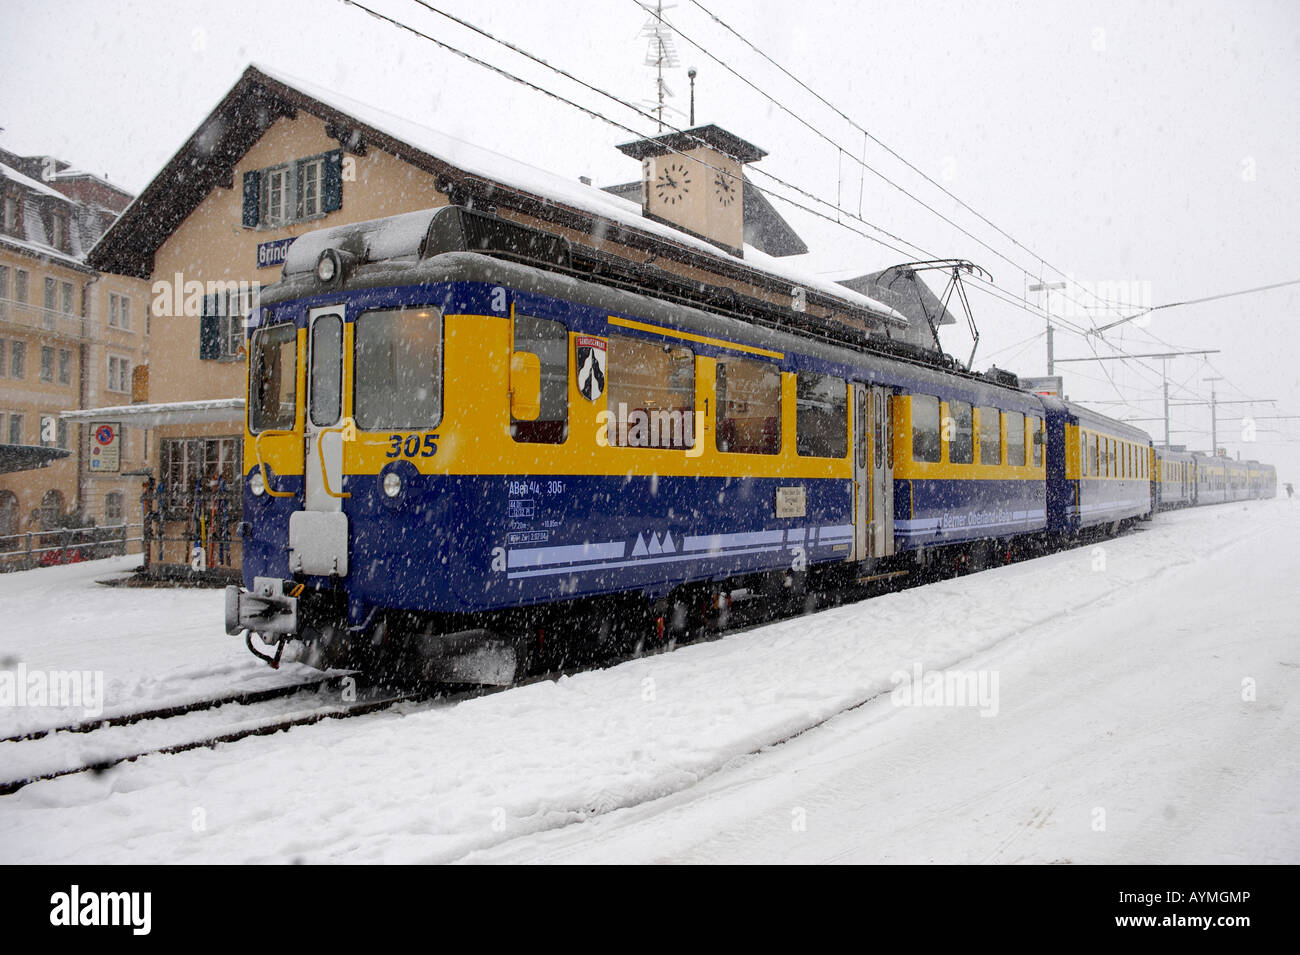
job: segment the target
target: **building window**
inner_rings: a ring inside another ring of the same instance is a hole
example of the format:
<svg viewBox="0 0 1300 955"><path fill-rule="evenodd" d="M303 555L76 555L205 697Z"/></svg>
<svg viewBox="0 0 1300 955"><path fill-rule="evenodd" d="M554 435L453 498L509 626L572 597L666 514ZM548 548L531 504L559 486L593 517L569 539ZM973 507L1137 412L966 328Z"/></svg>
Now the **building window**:
<svg viewBox="0 0 1300 955"><path fill-rule="evenodd" d="M718 361L716 368L716 446L721 452L774 455L781 451L781 372L775 365L754 360L729 357Z"/></svg>
<svg viewBox="0 0 1300 955"><path fill-rule="evenodd" d="M6 318L8 301L9 295L9 266L0 265L0 319Z"/></svg>
<svg viewBox="0 0 1300 955"><path fill-rule="evenodd" d="M131 316L130 309L131 303L129 298L125 296L119 296L119 327L125 330L130 330L131 326Z"/></svg>
<svg viewBox="0 0 1300 955"><path fill-rule="evenodd" d="M19 530L19 505L17 497L13 492L6 490L0 490L0 551L13 550L19 548L19 542L16 536Z"/></svg>
<svg viewBox="0 0 1300 955"><path fill-rule="evenodd" d="M27 303L29 300L29 272L18 268L15 272L14 300L19 303Z"/></svg>
<svg viewBox="0 0 1300 955"><path fill-rule="evenodd" d="M40 380L44 382L53 382L54 378L54 348L50 346L42 346L40 354Z"/></svg>
<svg viewBox="0 0 1300 955"><path fill-rule="evenodd" d="M61 287L62 297L62 312L69 315L73 313L73 284L68 282L63 282Z"/></svg>
<svg viewBox="0 0 1300 955"><path fill-rule="evenodd" d="M42 499L40 511L40 525L42 530L52 530L58 528L63 512L63 496L60 491L52 489L46 492Z"/></svg>
<svg viewBox="0 0 1300 955"><path fill-rule="evenodd" d="M57 213L52 216L52 244L54 248L65 252L70 251L68 220L66 216Z"/></svg>
<svg viewBox="0 0 1300 955"><path fill-rule="evenodd" d="M608 339L607 406L610 413L607 422L610 446L685 449L694 447L694 354L689 348L621 336L612 336Z"/></svg>
<svg viewBox="0 0 1300 955"><path fill-rule="evenodd" d="M263 175L263 186L265 200L262 211L262 222L266 225L279 225L289 220L288 207L290 192L290 171L289 166L266 170Z"/></svg>
<svg viewBox="0 0 1300 955"><path fill-rule="evenodd" d="M109 316L108 323L109 327L118 327L119 322L118 315L118 296L115 294L110 294L109 299Z"/></svg>
<svg viewBox="0 0 1300 955"><path fill-rule="evenodd" d="M318 217L341 208L342 180L342 149L309 157L294 162L244 173L242 220L244 226L269 228Z"/></svg>
<svg viewBox="0 0 1300 955"><path fill-rule="evenodd" d="M6 342L0 338L0 378L4 378L8 377L8 365L6 361Z"/></svg>
<svg viewBox="0 0 1300 955"><path fill-rule="evenodd" d="M843 379L811 372L798 372L796 382L796 449L799 456L843 458L847 453L848 408L846 383Z"/></svg>
<svg viewBox="0 0 1300 955"><path fill-rule="evenodd" d="M3 227L5 232L11 235L18 235L20 230L20 212L19 201L16 196L6 195L3 201Z"/></svg>
<svg viewBox="0 0 1300 955"><path fill-rule="evenodd" d="M302 161L298 166L298 192L297 217L301 219L319 216L323 210L322 190L324 181L324 157L318 157Z"/></svg>
<svg viewBox="0 0 1300 955"><path fill-rule="evenodd" d="M985 465L1000 465L1001 458L1000 412L996 409L988 407L979 407L979 413L980 423L979 427L980 439L980 464Z"/></svg>
<svg viewBox="0 0 1300 955"><path fill-rule="evenodd" d="M940 461L941 450L939 402L937 397L926 395L911 395L912 428L912 457L915 462L936 463Z"/></svg>
<svg viewBox="0 0 1300 955"><path fill-rule="evenodd" d="M973 422L972 407L969 403L952 400L949 404L949 414L951 422L951 437L949 443L949 462L956 464L969 464L973 462Z"/></svg>
<svg viewBox="0 0 1300 955"><path fill-rule="evenodd" d="M188 519L194 511L196 503L205 505L209 502L227 506L230 519L238 519L240 506L241 438L230 437L188 439L165 439L160 444L160 471L162 478L160 506L167 521Z"/></svg>
<svg viewBox="0 0 1300 955"><path fill-rule="evenodd" d="M123 496L121 492L110 492L105 495L104 506L104 515L105 523L111 525L120 525L123 521Z"/></svg>
<svg viewBox="0 0 1300 955"><path fill-rule="evenodd" d="M21 445L24 439L23 428L23 415L12 413L9 416L9 424L8 435L10 444Z"/></svg>
<svg viewBox="0 0 1300 955"><path fill-rule="evenodd" d="M568 361L569 349L567 329L561 322L516 314L514 325L514 351L535 354L540 364L539 414L532 420L511 419L511 434L516 442L562 444L568 436Z"/></svg>
<svg viewBox="0 0 1300 955"><path fill-rule="evenodd" d="M49 312L55 312L57 305L57 283L54 278L48 277L44 281L44 308Z"/></svg>
<svg viewBox="0 0 1300 955"><path fill-rule="evenodd" d="M71 384L71 354L70 350L60 348L58 356L58 379L61 384Z"/></svg>
<svg viewBox="0 0 1300 955"><path fill-rule="evenodd" d="M108 356L108 373L107 390L122 393L129 393L131 384L130 363L128 359L116 356Z"/></svg>
<svg viewBox="0 0 1300 955"><path fill-rule="evenodd" d="M10 374L12 378L20 379L25 377L25 363L26 343L22 341L12 341L10 349L11 353L10 368Z"/></svg>
<svg viewBox="0 0 1300 955"><path fill-rule="evenodd" d="M201 360L216 360L221 361L239 359L244 356L245 328L245 318L253 308L254 290L245 283L230 282L235 288L205 296L203 300L200 327L199 356Z"/></svg>
<svg viewBox="0 0 1300 955"><path fill-rule="evenodd" d="M69 449L68 438L68 427L67 423L63 418L58 418L56 428L56 442L58 447L62 449Z"/></svg>

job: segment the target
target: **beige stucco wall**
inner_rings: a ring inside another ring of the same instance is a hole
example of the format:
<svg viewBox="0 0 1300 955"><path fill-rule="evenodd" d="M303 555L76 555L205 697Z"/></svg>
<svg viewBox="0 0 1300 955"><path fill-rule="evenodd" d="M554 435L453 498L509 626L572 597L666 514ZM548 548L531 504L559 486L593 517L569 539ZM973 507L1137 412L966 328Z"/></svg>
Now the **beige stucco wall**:
<svg viewBox="0 0 1300 955"><path fill-rule="evenodd" d="M199 360L199 317L174 314L175 297L169 292L179 273L182 282L236 281L269 285L280 279L280 267L257 268L257 245L325 228L446 204L446 197L435 189L433 177L375 148L362 157L345 153L341 209L321 217L276 228L248 228L242 225L242 185L244 173L327 152L340 145L326 134L323 121L300 111L295 119L279 118L236 166L231 189L215 188L156 252L152 281L156 299L151 340L150 402L168 402L240 396L244 369L241 362Z"/></svg>
<svg viewBox="0 0 1300 955"><path fill-rule="evenodd" d="M135 366L148 361L146 312L149 285L137 279L106 275L98 276L49 260L0 248L0 263L10 268L10 299L0 309L0 340L4 341L5 372L0 381L0 442L9 442L11 416L18 413L23 419L18 443L32 445L43 443L40 420L64 411L130 403L131 394L108 391L108 357L111 353ZM145 466L146 440L143 431L127 429L120 471L112 475L91 475L85 465L89 438L87 427L68 423L66 444L72 455L45 468L0 475L0 490L12 493L18 500L18 532L40 529L36 513L48 491L58 491L65 511L80 509L86 519L106 524L106 495L114 491L123 494L123 518L131 521L140 479L123 477L120 472ZM132 303L130 329L108 327L109 294L124 296ZM12 375L12 351L15 340L26 343L25 373L19 379ZM44 286L47 276L58 282L57 310L52 314L44 310ZM14 301L14 276L20 268L29 274L27 304ZM53 348L52 381L41 381L41 347ZM62 312L62 285L65 281L73 285L73 313ZM59 356L65 350L69 355L69 382L59 381Z"/></svg>

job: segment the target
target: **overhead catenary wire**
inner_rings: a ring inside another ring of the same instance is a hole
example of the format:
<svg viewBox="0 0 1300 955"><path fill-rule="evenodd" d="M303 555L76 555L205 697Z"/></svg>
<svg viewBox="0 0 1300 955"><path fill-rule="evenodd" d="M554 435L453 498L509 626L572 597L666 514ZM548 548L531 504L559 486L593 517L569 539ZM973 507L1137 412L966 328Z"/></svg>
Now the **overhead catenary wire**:
<svg viewBox="0 0 1300 955"><path fill-rule="evenodd" d="M1065 272L1049 262L1041 255L1035 252L927 174L869 131L775 60L697 0L690 0L694 5L727 31L833 112L868 139L922 178L1053 272L1078 286L1107 308L1115 308L1108 301L1098 296L1096 292L1077 282Z"/></svg>
<svg viewBox="0 0 1300 955"><path fill-rule="evenodd" d="M790 108L718 57L697 41L686 34L659 13L651 10L652 15L656 16L670 29L676 32L716 63L729 72L743 83L804 126L815 135L824 140L839 152L841 159L846 153L851 160L858 163L866 171L870 172L969 238L977 243L988 251L1027 276L1033 277L1033 273L997 249L991 246L978 237L901 185L869 164L864 159L858 159L848 152L845 147ZM1087 309L1081 302L1069 295L1061 295L1065 298L1081 308ZM870 133L855 124L853 125L870 137ZM639 0L632 0L636 5L641 6ZM796 79L806 90L806 85ZM1040 257L1035 256L1039 261L1043 261ZM766 55L754 49L766 58ZM873 141L879 141L872 137ZM837 202L836 208L840 208ZM788 75L792 75L783 70Z"/></svg>
<svg viewBox="0 0 1300 955"><path fill-rule="evenodd" d="M923 258L935 259L940 257L937 253L891 232L829 200L824 199L765 170L756 168L754 172L815 202L835 210L834 217L769 189L759 189L769 196L852 232L906 257L919 253ZM412 0L416 4L457 24L591 91L608 99L646 119L659 123L679 135L684 135L704 144L698 137L669 123L608 91L586 81L519 46L497 37L489 31L436 7L427 0ZM451 45L425 34L411 26L376 12L355 0L344 1L398 27L430 41L508 78L514 79L633 135L643 135L630 127L556 93L516 77L507 71L463 52ZM968 281L988 284L1003 294L988 293L1005 303L1040 318L1050 317L1062 328L1084 337L1089 330L1060 316L1049 316L1045 310L1016 297L1015 293L977 275L968 276ZM909 246L915 252L910 252L880 238L847 225L840 216L853 219L899 243ZM685 151L666 145L667 150L683 156ZM701 162L705 167L719 171L707 162ZM1008 259L1013 267L1024 269ZM665 20L666 25L673 27Z"/></svg>
<svg viewBox="0 0 1300 955"><path fill-rule="evenodd" d="M423 32L412 26L376 10L357 0L340 0L344 4L352 6L394 27L417 36L494 73L556 100L639 138L645 136L641 132L600 112L466 52L451 44ZM889 231L765 170L755 168L754 172L812 201L831 208L898 242L911 247L916 252L910 252L867 232L854 228L841 220L780 193L761 188L767 195L852 232L908 258L917 253L928 259L940 258L936 253ZM612 101L646 119L658 123L659 119L637 106L587 82L533 54L494 36L489 32L445 13L423 0L413 0L421 6L464 25L478 34ZM1045 317L1047 312L1016 297L1013 292L977 276L970 276L973 280L990 285L1002 294L988 293L1008 304L1039 317ZM1056 316L1059 323L1081 335L1088 330ZM691 134L665 121L664 125L674 132L700 140ZM665 150L685 156L685 151L665 144ZM706 168L723 171L695 157Z"/></svg>
<svg viewBox="0 0 1300 955"><path fill-rule="evenodd" d="M593 118L641 138L643 133L600 112L479 58L355 0L341 0L381 21L419 37L496 74L565 104ZM798 186L757 168L756 173L816 203L837 210L835 217L780 193L763 189L769 196L841 227L904 256L913 254L874 235L848 225L839 216L844 215L898 242L911 247L929 258L938 258L934 253ZM1090 330L1030 304L996 283L972 276L972 286L1009 305L1038 317L1049 317L1062 328L1086 338ZM460 19L452 17L457 22L594 92L606 97L644 118L657 122L657 118L617 97L586 82L532 54ZM445 15L424 0L416 0L423 8ZM666 145L667 150L684 156L684 151ZM1122 352L1120 348L1102 338L1111 349ZM666 124L677 132L689 135L684 131ZM701 163L707 168L714 168L707 163Z"/></svg>

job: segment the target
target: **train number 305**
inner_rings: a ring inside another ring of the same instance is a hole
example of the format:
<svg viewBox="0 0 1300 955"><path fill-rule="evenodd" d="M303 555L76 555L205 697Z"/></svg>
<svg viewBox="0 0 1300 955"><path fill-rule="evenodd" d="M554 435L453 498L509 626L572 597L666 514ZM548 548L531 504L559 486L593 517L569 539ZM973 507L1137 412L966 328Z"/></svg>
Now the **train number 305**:
<svg viewBox="0 0 1300 955"><path fill-rule="evenodd" d="M426 458L436 455L438 434L392 434L387 437L389 444L389 449L386 454L386 458Z"/></svg>

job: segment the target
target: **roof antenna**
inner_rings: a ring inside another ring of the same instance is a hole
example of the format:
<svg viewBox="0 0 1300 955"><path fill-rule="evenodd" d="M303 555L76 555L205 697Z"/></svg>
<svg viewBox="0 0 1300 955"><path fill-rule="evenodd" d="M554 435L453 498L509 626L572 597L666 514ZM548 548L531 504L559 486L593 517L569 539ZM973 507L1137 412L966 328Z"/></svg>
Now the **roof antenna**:
<svg viewBox="0 0 1300 955"><path fill-rule="evenodd" d="M662 132L664 128L665 97L670 97L674 95L664 82L663 73L665 68L677 68L680 64L676 51L673 33L661 17L665 9L672 9L674 5L665 6L661 0L656 0L656 5L638 4L651 15L639 34L648 38L648 48L644 65L656 67L657 107L653 107L657 113L659 127L658 131Z"/></svg>

